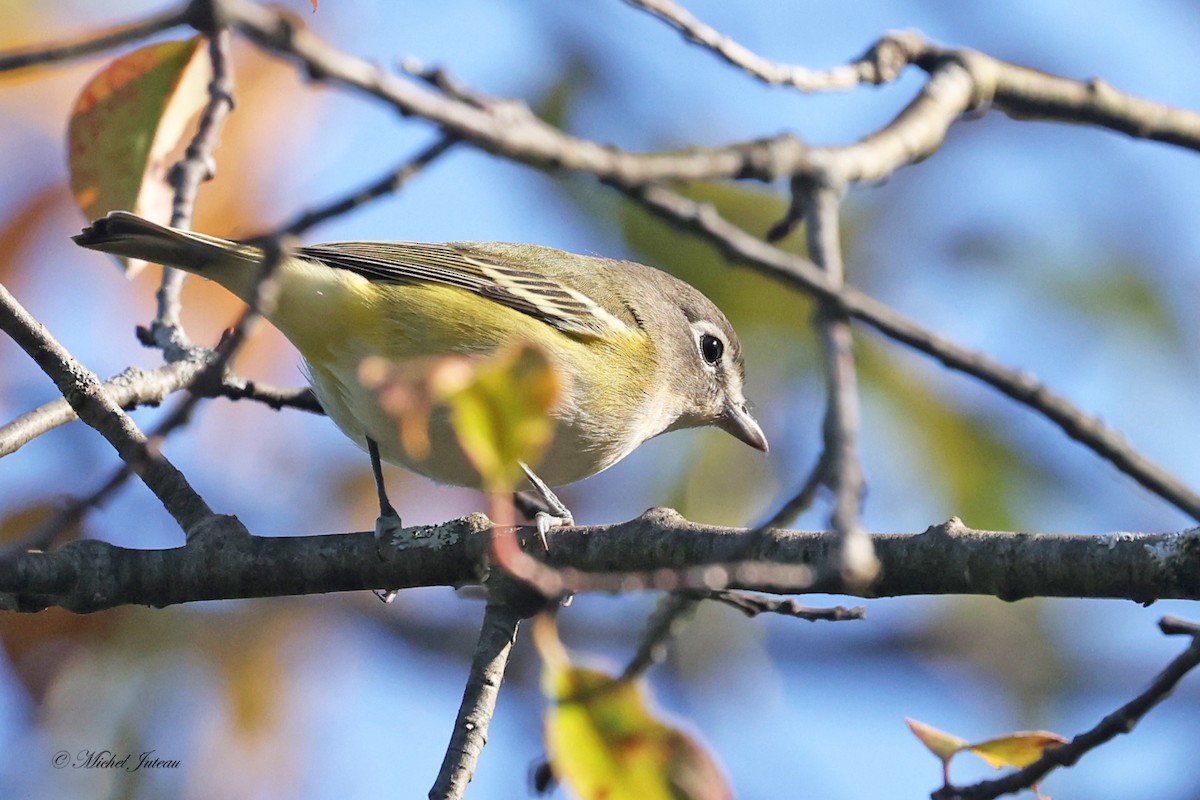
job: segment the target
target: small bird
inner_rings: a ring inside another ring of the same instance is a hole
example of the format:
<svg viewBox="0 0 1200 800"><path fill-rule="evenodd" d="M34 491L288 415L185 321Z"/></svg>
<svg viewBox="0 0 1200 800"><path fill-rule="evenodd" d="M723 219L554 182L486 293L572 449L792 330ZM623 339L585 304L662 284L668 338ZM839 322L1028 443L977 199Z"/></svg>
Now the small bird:
<svg viewBox="0 0 1200 800"><path fill-rule="evenodd" d="M549 487L572 483L611 467L651 437L676 429L713 425L766 453L767 438L749 411L743 394L744 364L738 337L722 312L698 290L665 272L638 263L571 254L543 246L489 242L428 243L351 241L301 247L288 253L273 275L277 300L267 317L302 354L318 402L343 433L371 454L381 501L381 517L393 512L383 489L379 458L444 483L479 488L482 479L460 447L445 414L431 416L427 457L417 458L404 449L396 421L358 379L363 359L379 356L398 364L447 355L486 357L503 347L529 341L545 351L562 387L553 410L557 431L536 472ZM249 303L266 257L263 247L159 225L128 212L112 212L72 238L86 248L175 267L213 280Z"/></svg>

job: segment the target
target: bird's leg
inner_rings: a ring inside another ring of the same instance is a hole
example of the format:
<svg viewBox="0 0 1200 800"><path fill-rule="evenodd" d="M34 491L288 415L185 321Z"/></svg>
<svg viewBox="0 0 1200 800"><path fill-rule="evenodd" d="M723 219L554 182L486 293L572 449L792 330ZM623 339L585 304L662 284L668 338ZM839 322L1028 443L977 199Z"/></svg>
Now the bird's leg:
<svg viewBox="0 0 1200 800"><path fill-rule="evenodd" d="M376 485L380 508L380 514L376 521L374 533L377 546L386 539L390 538L403 527L403 523L387 496L378 445L375 440L368 436L366 440L368 453L370 458L374 480ZM382 602L389 603L395 598L398 590L387 590L377 589L373 591Z"/></svg>
<svg viewBox="0 0 1200 800"><path fill-rule="evenodd" d="M549 530L556 527L568 527L574 525L573 515L555 494L532 470L526 463L520 461L520 466L536 492L540 495L550 509L550 513L543 511L536 512L535 522L539 536L544 548L548 550L548 545L546 535Z"/></svg>

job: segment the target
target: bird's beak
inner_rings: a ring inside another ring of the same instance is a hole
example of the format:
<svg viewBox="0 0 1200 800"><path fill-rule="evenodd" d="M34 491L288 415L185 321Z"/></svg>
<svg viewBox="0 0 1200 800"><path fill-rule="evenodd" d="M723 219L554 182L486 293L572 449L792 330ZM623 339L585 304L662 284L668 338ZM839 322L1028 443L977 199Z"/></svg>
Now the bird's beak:
<svg viewBox="0 0 1200 800"><path fill-rule="evenodd" d="M745 402L737 404L731 404L717 421L716 425L752 447L765 453L769 448L767 440L760 426L747 410Z"/></svg>

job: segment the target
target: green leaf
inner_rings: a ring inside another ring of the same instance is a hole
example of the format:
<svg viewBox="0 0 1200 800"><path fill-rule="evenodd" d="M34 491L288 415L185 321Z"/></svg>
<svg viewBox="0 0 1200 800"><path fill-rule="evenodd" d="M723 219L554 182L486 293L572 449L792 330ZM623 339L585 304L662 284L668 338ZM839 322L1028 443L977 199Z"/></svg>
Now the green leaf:
<svg viewBox="0 0 1200 800"><path fill-rule="evenodd" d="M171 165L170 157L180 146L188 126L205 104L211 69L203 47L203 36L188 40L158 43L134 51L112 62L86 85L74 105L68 128L68 156L71 188L77 202L89 221L114 210L129 210L158 221L168 222L173 194L165 178ZM126 271L136 271L140 263Z"/></svg>

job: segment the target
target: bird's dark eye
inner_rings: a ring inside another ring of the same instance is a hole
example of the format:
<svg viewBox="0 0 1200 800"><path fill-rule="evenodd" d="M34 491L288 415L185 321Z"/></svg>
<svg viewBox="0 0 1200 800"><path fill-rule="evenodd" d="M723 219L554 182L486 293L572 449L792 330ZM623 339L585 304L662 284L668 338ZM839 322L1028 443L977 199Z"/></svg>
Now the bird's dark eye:
<svg viewBox="0 0 1200 800"><path fill-rule="evenodd" d="M718 338L710 334L703 334L700 339L700 349L704 360L710 364L716 364L722 357L724 350L724 343Z"/></svg>

